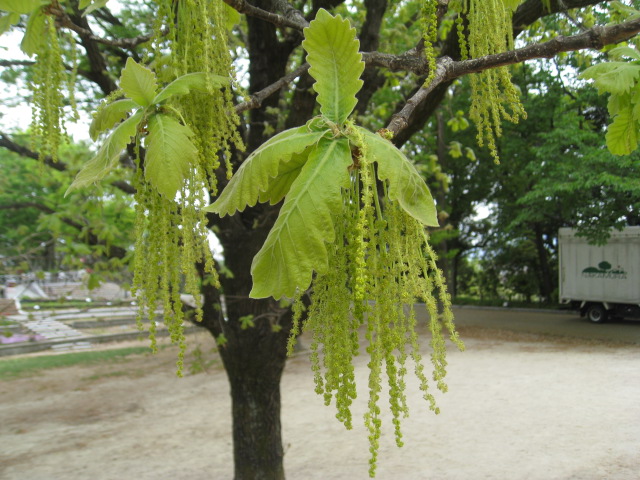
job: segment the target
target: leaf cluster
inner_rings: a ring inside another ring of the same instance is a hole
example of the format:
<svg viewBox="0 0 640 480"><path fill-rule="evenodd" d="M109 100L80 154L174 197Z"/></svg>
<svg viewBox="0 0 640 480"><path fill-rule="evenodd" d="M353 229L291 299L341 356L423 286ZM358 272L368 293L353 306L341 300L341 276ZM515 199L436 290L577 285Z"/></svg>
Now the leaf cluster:
<svg viewBox="0 0 640 480"><path fill-rule="evenodd" d="M609 127L606 135L607 145L611 153L618 155L628 155L637 148L640 128L640 52L631 46L619 46L609 52L609 56L615 60L595 65L587 69L582 73L581 78L594 80L594 84L600 93L609 93L608 111L613 120Z"/></svg>
<svg viewBox="0 0 640 480"><path fill-rule="evenodd" d="M347 121L357 102L356 95L363 84L359 77L364 68L355 31L346 19L332 16L322 8L305 32L303 44L311 67L309 72L316 81L313 87L318 94L321 115L310 120L305 126L285 131L271 138L249 156L216 201L205 210L225 216L254 205L259 201L274 204L284 200L280 213L262 248L253 260L252 268L253 282L252 297L292 298L297 290L303 291L310 285L313 273L326 271L328 264L327 244L335 241L335 223L340 218L342 209L341 191L351 185L350 169L358 169L358 151L365 150L377 165L378 180L389 183L389 198L398 202L405 211L425 225L437 225L435 205L429 190L413 165L389 140Z"/></svg>
<svg viewBox="0 0 640 480"><path fill-rule="evenodd" d="M68 191L95 183L108 174L118 163L121 152L135 139L139 140L145 134L146 155L144 165L144 177L157 191L168 199L173 199L184 184L190 167L197 155L197 150L191 140L194 134L184 122L170 105L170 100L194 91L206 93L211 86L220 87L228 83L228 79L221 76L192 73L181 76L161 89L158 88L156 75L149 69L129 58L120 78L120 87L125 98L114 101L98 111L93 119L90 129L91 136L95 141L101 133L112 129L111 133L106 137L97 153L79 172Z"/></svg>

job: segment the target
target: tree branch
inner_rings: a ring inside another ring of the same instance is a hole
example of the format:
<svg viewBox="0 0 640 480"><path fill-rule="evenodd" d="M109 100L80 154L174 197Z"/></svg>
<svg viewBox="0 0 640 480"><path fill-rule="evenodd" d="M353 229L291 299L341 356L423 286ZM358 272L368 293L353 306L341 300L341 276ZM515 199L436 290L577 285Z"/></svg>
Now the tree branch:
<svg viewBox="0 0 640 480"><path fill-rule="evenodd" d="M31 60L0 60L0 67L26 66L28 67L35 65L36 62ZM90 80L90 72L82 69L76 69L77 74ZM64 66L65 70L69 71L73 71L73 67L65 64Z"/></svg>
<svg viewBox="0 0 640 480"><path fill-rule="evenodd" d="M397 134L407 126L402 123L408 120L407 114L411 114L417 106L416 100L424 101L431 92L440 84L471 73L476 73L487 69L514 64L537 58L550 58L561 52L574 51L585 49L600 49L607 45L627 40L640 33L640 18L606 27L596 26L578 35L566 37L560 36L544 43L536 44L502 53L464 61L454 61L448 57L442 57L438 60L436 76L428 87L419 89L410 100L402 111L394 116L388 128ZM391 71L406 71L422 76L428 74L428 63L425 57L419 53L417 48L413 48L403 54L395 55L378 52L362 52L363 58L367 66L383 67ZM261 107L264 100L293 81L308 70L310 64L306 63L251 96L249 100L238 104L235 108L237 113Z"/></svg>
<svg viewBox="0 0 640 480"><path fill-rule="evenodd" d="M409 125L410 118L417 106L426 99L431 92L438 86L443 83L465 75L503 66L515 64L538 58L551 58L561 52L576 51L586 49L601 49L606 45L618 43L629 39L640 33L640 18L607 27L597 26L580 34L572 36L559 36L549 41L502 53L464 61L454 61L448 57L442 57L438 59L435 77L428 86L420 88L409 100L401 111L393 116L387 128L396 135ZM426 62L423 58L416 63L409 61L402 63L404 69L418 73L423 73ZM380 56L385 62L389 60L385 55L379 54L372 54L374 59Z"/></svg>
<svg viewBox="0 0 640 480"><path fill-rule="evenodd" d="M109 257L123 258L126 254L126 250L120 247L108 245L92 232L88 231L86 234L88 244L96 246L104 246L109 248ZM30 208L34 208L48 214L53 214L58 213L53 209L45 205L35 202L18 202L5 205L0 205L0 210ZM67 217L61 216L60 220L67 225L82 232L88 227Z"/></svg>
<svg viewBox="0 0 640 480"><path fill-rule="evenodd" d="M290 83L309 69L309 64L305 63L292 72L288 74L261 90L250 96L249 100L239 103L235 108L236 112L239 113L252 109L260 108L262 106L262 102L271 95Z"/></svg>
<svg viewBox="0 0 640 480"><path fill-rule="evenodd" d="M61 9L50 8L50 12L56 16L57 24L74 32L83 39L109 46L130 49L130 50L135 48L141 44L150 41L153 37L154 33L151 33L130 38L114 39L109 39L95 35L91 30L78 25Z"/></svg>
<svg viewBox="0 0 640 480"><path fill-rule="evenodd" d="M287 27L302 31L306 27L309 25L300 12L296 10L284 0L274 1L275 5L284 11L285 16L270 12L254 6L250 4L245 0L222 0L227 4L239 12L271 23L278 27L283 28Z"/></svg>
<svg viewBox="0 0 640 480"><path fill-rule="evenodd" d="M15 142L8 136L4 133L0 131L0 146L21 156L37 160L39 160L39 154ZM121 180L111 181L111 185L128 194L134 194L137 190L130 184ZM48 156L44 158L44 163L48 166L62 172L68 170L68 165L60 160L54 162L51 157Z"/></svg>
<svg viewBox="0 0 640 480"><path fill-rule="evenodd" d="M28 148L18 144L15 142L8 136L2 132L0 132L0 146L19 155L37 160L39 159L39 154L33 151ZM44 162L46 165L59 171L67 171L67 164L59 160L54 162L51 157L48 156L44 158Z"/></svg>

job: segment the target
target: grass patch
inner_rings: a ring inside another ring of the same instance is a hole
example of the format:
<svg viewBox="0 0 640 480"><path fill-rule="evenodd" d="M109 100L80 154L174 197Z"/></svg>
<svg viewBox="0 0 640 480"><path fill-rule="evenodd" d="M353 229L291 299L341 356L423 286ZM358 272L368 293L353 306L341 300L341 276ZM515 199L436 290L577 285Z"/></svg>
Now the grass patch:
<svg viewBox="0 0 640 480"><path fill-rule="evenodd" d="M107 378L117 377L128 376L135 372L126 371L118 370L119 371L114 371L106 373L100 374L96 374L81 378L81 380L93 381L102 379Z"/></svg>
<svg viewBox="0 0 640 480"><path fill-rule="evenodd" d="M122 306L131 306L131 300L127 301L114 301L110 302L98 301L87 302L84 300L60 300L28 299L22 299L21 304L22 308L27 311L31 311L34 310L34 306L38 305L40 309L54 309L79 308L115 307Z"/></svg>
<svg viewBox="0 0 640 480"><path fill-rule="evenodd" d="M83 352L53 355L0 360L0 380L7 380L34 374L47 369L66 367L77 365L90 365L120 360L128 356L137 354L150 353L149 347L131 347L119 349L90 352Z"/></svg>

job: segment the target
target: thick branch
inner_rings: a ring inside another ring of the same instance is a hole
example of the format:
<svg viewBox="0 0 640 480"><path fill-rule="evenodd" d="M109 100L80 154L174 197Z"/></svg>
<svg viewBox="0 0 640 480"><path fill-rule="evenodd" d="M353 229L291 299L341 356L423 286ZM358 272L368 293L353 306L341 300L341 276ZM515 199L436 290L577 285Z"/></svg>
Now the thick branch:
<svg viewBox="0 0 640 480"><path fill-rule="evenodd" d="M514 27L514 37L518 35L522 30L540 18L568 9L580 8L601 3L603 0L549 0L550 9L546 8L541 0L525 0L513 15L512 23ZM414 112L409 126L393 139L395 144L401 145L409 139L413 134L422 129L426 121L431 115L444 97L451 82L444 82L434 89L432 93L418 106ZM442 47L440 56L447 56L455 60L460 60L459 40L455 29L451 29ZM419 78L414 93L419 89L421 80ZM410 56L411 52L406 52L405 56Z"/></svg>
<svg viewBox="0 0 640 480"><path fill-rule="evenodd" d="M133 49L143 43L150 41L153 37L153 33L130 38L109 39L95 35L90 29L77 25L64 11L57 9L50 9L51 13L55 14L59 26L66 28L76 33L83 39L109 46L129 49Z"/></svg>
<svg viewBox="0 0 640 480"><path fill-rule="evenodd" d="M436 76L429 87L420 89L412 98L424 100L429 93L439 84L468 74L538 58L550 58L562 52L575 51L585 49L601 49L606 45L618 43L629 39L640 33L640 18L615 25L604 27L598 26L575 36L559 36L549 41L502 53L464 61L454 61L448 57L442 57L438 60ZM367 65L386 68L392 71L405 71L421 75L428 73L428 63L425 57L417 54L417 50L413 49L401 55L394 55L377 52L363 52L363 59ZM308 70L310 66L306 63L289 74L251 96L249 100L235 106L238 113L260 107L265 99L290 83L296 78ZM394 129L399 127L392 119L393 131L401 131Z"/></svg>
<svg viewBox="0 0 640 480"><path fill-rule="evenodd" d="M9 136L1 132L0 133L0 147L4 147L8 150L25 157L37 160L39 160L39 154L11 140ZM60 160L54 162L51 157L47 156L43 160L46 165L59 171L68 171L68 165ZM135 187L124 181L111 181L111 185L126 193L131 194L135 193L136 191Z"/></svg>
<svg viewBox="0 0 640 480"><path fill-rule="evenodd" d="M39 154L27 148L12 141L5 133L0 132L0 146L20 155L37 160L39 159ZM63 171L67 170L67 164L61 161L53 161L51 157L49 156L44 158L44 163L50 167L59 171Z"/></svg>
<svg viewBox="0 0 640 480"><path fill-rule="evenodd" d="M396 135L409 125L410 118L417 106L426 99L431 92L439 85L465 75L503 66L515 64L538 58L551 58L562 52L575 51L585 49L601 49L606 45L618 43L633 37L640 32L640 18L615 25L605 27L597 26L583 33L570 37L560 36L549 41L502 53L464 61L454 61L448 57L438 59L435 79L426 87L420 88L409 100L401 111L393 116L387 128ZM417 63L408 62L403 65L408 71L422 72L426 61L422 60ZM378 54L373 54L376 59Z"/></svg>
<svg viewBox="0 0 640 480"><path fill-rule="evenodd" d="M271 23L278 27L282 28L289 27L300 31L307 27L308 23L300 13L284 1L279 1L275 2L276 6L282 8L287 4L288 6L285 11L285 16L270 12L254 6L250 4L245 0L225 0L223 1L239 12Z"/></svg>

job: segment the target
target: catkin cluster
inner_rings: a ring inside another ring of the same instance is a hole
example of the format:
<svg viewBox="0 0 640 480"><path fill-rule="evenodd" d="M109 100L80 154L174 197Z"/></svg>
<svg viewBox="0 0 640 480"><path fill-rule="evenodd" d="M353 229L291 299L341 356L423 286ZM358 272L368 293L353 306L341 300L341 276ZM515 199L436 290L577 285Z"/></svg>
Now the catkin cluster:
<svg viewBox="0 0 640 480"><path fill-rule="evenodd" d="M64 126L65 113L64 109L67 102L71 107L73 116L77 117L74 89L77 66L74 38L70 35L67 36L70 42L70 59L73 65L71 70L68 74L63 63L64 57L60 42L59 33L55 25L55 18L49 15L44 15L42 35L42 40L38 45L32 79L30 85L32 92L32 120L31 124L33 148L38 151L41 160L48 156L55 162L58 158L58 150L66 134ZM65 98L65 85L68 94Z"/></svg>
<svg viewBox="0 0 640 480"><path fill-rule="evenodd" d="M501 122L506 120L516 123L522 118L526 118L526 113L520 101L518 92L511 80L509 69L505 66L470 75L471 89L471 98L470 117L478 129L477 140L480 146L487 146L495 161L500 162L496 141L502 132ZM512 9L504 4L504 0L461 0L459 4L460 14L456 21L462 58L477 58L506 51L513 48ZM468 20L468 37L465 39L463 17Z"/></svg>
<svg viewBox="0 0 640 480"><path fill-rule="evenodd" d="M421 15L420 19L421 23L421 29L423 34L424 48L425 55L428 61L429 72L424 84L426 87L432 81L435 75L436 67L436 56L434 48L434 45L437 39L437 29L438 25L437 16L437 0L423 0L421 8Z"/></svg>
<svg viewBox="0 0 640 480"><path fill-rule="evenodd" d="M375 475L382 423L380 406L385 376L388 389L388 399L397 445L402 447L401 418L408 415L405 389L408 357L412 358L423 395L432 410L438 413L434 397L429 388L418 340L416 302L425 303L431 337L431 360L436 388L446 392L444 380L447 365L443 330L447 331L451 339L460 349L464 348L454 328L450 298L446 291L443 275L436 265L436 256L430 245L423 225L405 212L397 203L389 199L384 184L382 200L377 193L374 165L367 158L366 151L359 147L353 149L354 165L351 174L351 187L343 192L343 209L341 217L336 219L336 243L330 247L328 270L318 274L312 283L311 300L303 330L311 332L311 362L318 394L322 394L327 405L335 398L337 417L349 430L352 426L351 404L356 397L356 385L353 358L359 354L362 330L369 360L368 410L363 419L369 432L370 454L370 476ZM289 344L290 353L300 330L302 306L299 297L294 304L294 326Z"/></svg>
<svg viewBox="0 0 640 480"><path fill-rule="evenodd" d="M166 107L179 117L195 134L192 140L198 151L197 161L191 166L184 185L174 200L165 198L146 182L142 174L138 174L136 184L137 226L136 255L134 265L134 289L142 300L139 315L140 322L144 316L153 316L158 304L162 304L163 313L173 341L180 346L177 372L181 373L185 347L182 323L184 319L179 292L184 291L192 296L196 304L196 320L202 320L201 302L197 264L217 285L218 279L208 241L207 219L203 207L208 203L207 192L213 195L217 193L216 171L220 166L220 159L225 159L227 175L231 175L231 148L243 149L237 128L239 119L234 110L231 89L218 90L212 86L208 92L193 92L175 99ZM199 72L213 75L234 76L227 42L226 11L223 2L212 2L205 0L156 0L158 8L154 49L159 77L168 82L182 75ZM153 321L150 334L155 349L154 326ZM165 51L171 51L170 58L162 57ZM138 157L139 167L144 161Z"/></svg>

